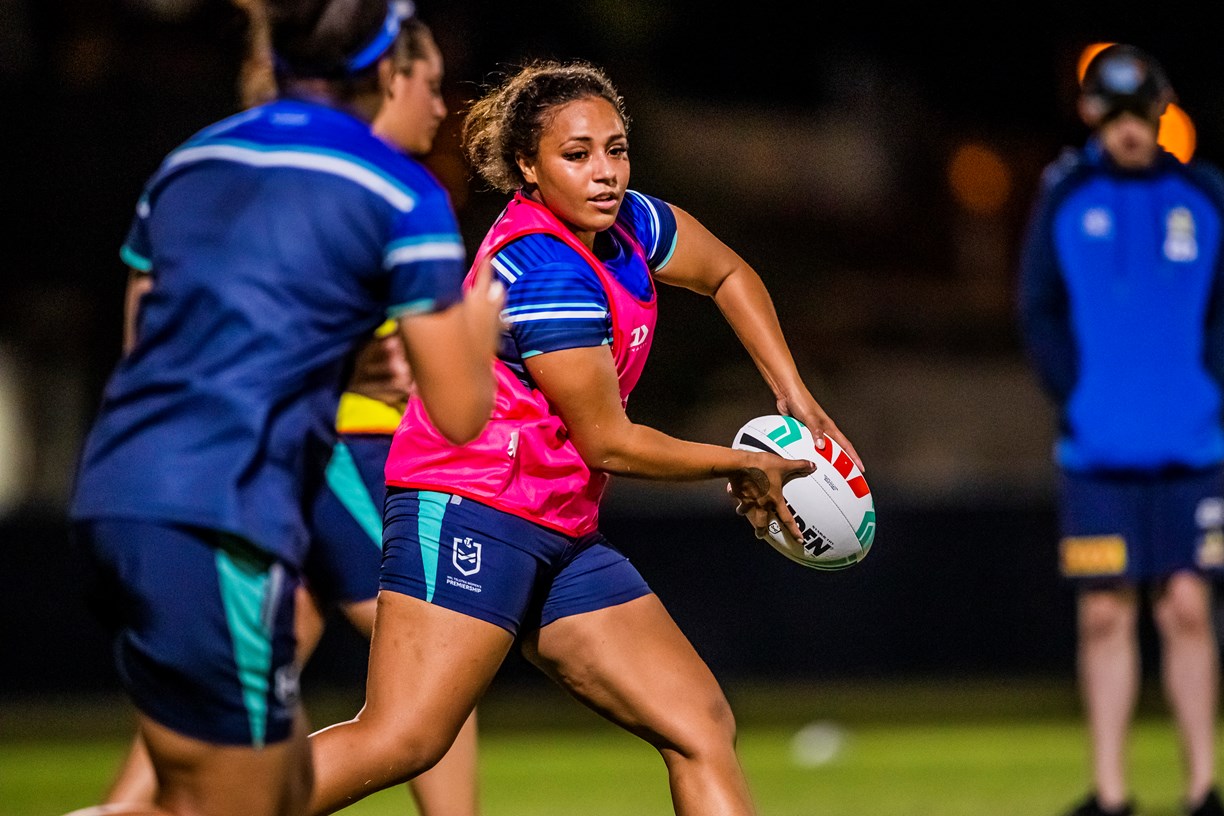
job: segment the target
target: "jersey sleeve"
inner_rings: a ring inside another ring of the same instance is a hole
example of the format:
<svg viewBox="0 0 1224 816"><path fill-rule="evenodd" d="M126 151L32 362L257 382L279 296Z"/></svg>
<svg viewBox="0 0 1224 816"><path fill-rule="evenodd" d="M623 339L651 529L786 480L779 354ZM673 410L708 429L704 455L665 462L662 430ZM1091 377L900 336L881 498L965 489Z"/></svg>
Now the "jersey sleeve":
<svg viewBox="0 0 1224 816"><path fill-rule="evenodd" d="M1054 243L1054 220L1062 184L1046 183L1040 192L1031 210L1022 245L1020 260L1018 295L1018 317L1026 353L1044 389L1060 407L1064 405L1074 388L1077 377L1076 349L1070 319L1069 299Z"/></svg>
<svg viewBox="0 0 1224 816"><path fill-rule="evenodd" d="M148 232L148 219L150 208L147 196L142 196L137 206L135 215L126 238L120 249L120 257L128 267L142 273L150 273L152 269L152 250Z"/></svg>
<svg viewBox="0 0 1224 816"><path fill-rule="evenodd" d="M494 256L492 263L495 271L507 287L504 317L521 359L548 352L611 344L611 323L607 295L596 274L579 254L556 238L542 234L531 234L513 241Z"/></svg>
<svg viewBox="0 0 1224 816"><path fill-rule="evenodd" d="M660 199L627 189L617 218L634 234L645 250L648 265L653 273L663 268L673 255L677 238L677 226L674 213L669 205Z"/></svg>
<svg viewBox="0 0 1224 816"><path fill-rule="evenodd" d="M1224 246L1217 246L1213 280L1205 322L1204 364L1219 385L1224 386ZM1186 169L1207 196L1224 227L1224 177L1217 166L1199 159L1192 162Z"/></svg>
<svg viewBox="0 0 1224 816"><path fill-rule="evenodd" d="M440 311L462 299L462 283L466 273L466 252L453 211L443 190L437 189L421 197L411 211L401 214L395 221L390 239L384 249L383 265L390 275L388 318L396 319L408 315Z"/></svg>

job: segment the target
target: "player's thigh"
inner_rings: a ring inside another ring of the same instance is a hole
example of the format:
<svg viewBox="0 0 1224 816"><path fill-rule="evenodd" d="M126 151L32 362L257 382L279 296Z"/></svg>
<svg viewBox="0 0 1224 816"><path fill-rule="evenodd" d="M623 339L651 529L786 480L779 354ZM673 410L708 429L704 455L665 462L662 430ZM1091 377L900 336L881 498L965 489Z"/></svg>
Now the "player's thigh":
<svg viewBox="0 0 1224 816"><path fill-rule="evenodd" d="M416 740L427 736L439 744L430 747L439 751L450 745L493 678L513 643L513 636L504 629L489 622L394 591L384 590L379 595L369 660L365 706L359 715L360 720L388 724L395 737Z"/></svg>
<svg viewBox="0 0 1224 816"><path fill-rule="evenodd" d="M169 812L215 816L296 816L304 811L310 794L312 779L310 755L306 739L307 727L300 714L288 739L262 747L218 745L191 738L163 726L147 717L140 716L141 733L158 772L159 786L156 804Z"/></svg>
<svg viewBox="0 0 1224 816"><path fill-rule="evenodd" d="M525 656L595 711L660 747L689 748L713 739L729 743L734 737L734 722L728 703L713 674L672 619L656 595L649 594L621 604L557 619L523 639Z"/></svg>

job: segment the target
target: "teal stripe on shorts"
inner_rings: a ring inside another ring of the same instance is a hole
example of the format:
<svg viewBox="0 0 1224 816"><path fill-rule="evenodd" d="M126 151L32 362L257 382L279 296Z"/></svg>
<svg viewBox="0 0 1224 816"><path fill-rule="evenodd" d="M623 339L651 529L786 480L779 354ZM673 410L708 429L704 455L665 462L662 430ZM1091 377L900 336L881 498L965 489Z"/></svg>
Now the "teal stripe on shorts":
<svg viewBox="0 0 1224 816"><path fill-rule="evenodd" d="M265 743L268 718L268 699L272 668L272 623L268 618L276 608L276 599L282 583L279 566L253 556L241 548L232 546L226 548L224 540L216 550L215 558L221 594L250 725L252 745L262 747Z"/></svg>
<svg viewBox="0 0 1224 816"><path fill-rule="evenodd" d="M446 507L451 498L450 494L423 490L418 493L419 508L418 513L418 531L426 588L426 601L431 603L436 588L442 523Z"/></svg>
<svg viewBox="0 0 1224 816"><path fill-rule="evenodd" d="M343 442L336 442L325 473L327 484L339 501L381 551L382 545L382 521L381 509L375 506L357 467L351 451Z"/></svg>

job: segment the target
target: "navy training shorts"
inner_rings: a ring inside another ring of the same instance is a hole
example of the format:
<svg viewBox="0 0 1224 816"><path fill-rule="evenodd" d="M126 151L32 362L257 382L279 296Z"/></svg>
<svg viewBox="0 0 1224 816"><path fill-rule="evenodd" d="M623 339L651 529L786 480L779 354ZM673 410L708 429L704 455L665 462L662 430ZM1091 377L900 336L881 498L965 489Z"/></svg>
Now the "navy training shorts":
<svg viewBox="0 0 1224 816"><path fill-rule="evenodd" d="M1224 568L1224 471L1214 469L1152 474L1092 474L1063 472L1060 477L1060 569L1065 578L1091 585L1131 584L1163 579L1178 571L1214 572Z"/></svg>
<svg viewBox="0 0 1224 816"><path fill-rule="evenodd" d="M257 747L286 740L291 734L298 705L298 670L294 661L294 594L298 581L295 569L233 536L212 530L160 522L110 519L79 522L74 529L75 540L84 549L89 567L89 602L114 638L115 659L121 681L139 711L178 733L213 744Z"/></svg>
<svg viewBox="0 0 1224 816"><path fill-rule="evenodd" d="M560 618L613 606L650 594L651 590L630 561L598 532L574 538L467 498L444 493L390 488L387 500L381 587L493 623L516 635L522 629L539 629Z"/></svg>
<svg viewBox="0 0 1224 816"><path fill-rule="evenodd" d="M386 493L384 469L392 438L389 434L344 435L336 442L326 468L323 484L311 504L309 518L311 541L303 569L305 583L322 605L358 602L375 599L378 591L382 548L383 505Z"/></svg>

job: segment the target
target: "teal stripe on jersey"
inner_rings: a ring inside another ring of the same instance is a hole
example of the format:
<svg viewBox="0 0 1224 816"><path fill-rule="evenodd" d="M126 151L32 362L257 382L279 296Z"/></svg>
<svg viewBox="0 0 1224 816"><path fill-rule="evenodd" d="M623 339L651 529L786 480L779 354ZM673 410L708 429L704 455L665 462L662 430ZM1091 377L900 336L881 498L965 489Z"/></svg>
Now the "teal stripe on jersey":
<svg viewBox="0 0 1224 816"><path fill-rule="evenodd" d="M263 616L270 582L267 562L253 558L237 548L217 548L215 558L221 594L250 725L252 745L262 747L265 742L268 713L268 698L272 659L271 628Z"/></svg>
<svg viewBox="0 0 1224 816"><path fill-rule="evenodd" d="M409 315L426 313L435 311L437 300L430 298L425 298L411 301L393 306L387 308L386 314L388 318L395 319Z"/></svg>
<svg viewBox="0 0 1224 816"><path fill-rule="evenodd" d="M678 234L674 234L669 248L664 258L658 265L654 267L654 271L659 271L663 269L671 259L676 249Z"/></svg>
<svg viewBox="0 0 1224 816"><path fill-rule="evenodd" d="M418 491L418 537L421 551L426 589L426 601L431 602L435 591L437 578L442 524L446 506L450 498L449 494L431 491Z"/></svg>
<svg viewBox="0 0 1224 816"><path fill-rule="evenodd" d="M569 319L602 319L608 317L608 312L602 309L598 310L591 310L556 310L524 312L514 315L508 315L504 318L504 322L511 324L533 321Z"/></svg>
<svg viewBox="0 0 1224 816"><path fill-rule="evenodd" d="M496 254L491 261L492 266L507 283L512 283L522 275L522 271L501 254Z"/></svg>
<svg viewBox="0 0 1224 816"><path fill-rule="evenodd" d="M505 309L504 314L509 316L520 312L529 311L563 309L567 310L578 309L592 309L597 310L602 314L606 314L606 304L591 302L564 302L562 303L545 303L533 304Z"/></svg>
<svg viewBox="0 0 1224 816"><path fill-rule="evenodd" d="M376 507L362 478L349 448L342 442L336 442L325 473L326 482L333 493L353 518L361 527L377 547L382 548L382 519L380 510Z"/></svg>
<svg viewBox="0 0 1224 816"><path fill-rule="evenodd" d="M210 160L227 161L257 167L292 168L326 173L352 181L381 197L397 210L407 213L415 208L416 195L397 180L376 167L349 154L306 145L261 145L256 143L236 140L219 140L201 143L192 143L170 154L163 165L161 175L188 164Z"/></svg>
<svg viewBox="0 0 1224 816"><path fill-rule="evenodd" d="M128 246L124 245L120 251L120 256L126 265L142 273L149 273L152 269L152 261L140 255Z"/></svg>
<svg viewBox="0 0 1224 816"><path fill-rule="evenodd" d="M384 268L390 269L397 265L439 260L466 260L466 250L459 235L421 235L392 242L386 249L383 262Z"/></svg>

